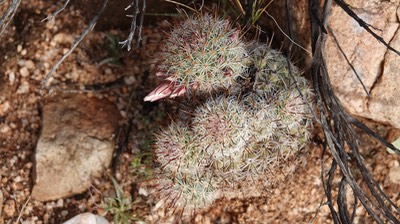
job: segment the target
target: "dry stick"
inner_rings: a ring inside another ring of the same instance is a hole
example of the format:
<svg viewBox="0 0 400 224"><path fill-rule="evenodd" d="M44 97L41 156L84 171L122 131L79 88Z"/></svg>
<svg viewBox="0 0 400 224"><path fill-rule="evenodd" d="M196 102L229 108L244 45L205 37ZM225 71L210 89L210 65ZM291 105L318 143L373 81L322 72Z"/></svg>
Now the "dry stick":
<svg viewBox="0 0 400 224"><path fill-rule="evenodd" d="M11 4L8 8L4 15L1 17L0 22L1 31L0 29L0 36L4 31L5 29L8 25L11 20L14 16L16 12L16 11L19 6L21 2L21 0L13 0Z"/></svg>
<svg viewBox="0 0 400 224"><path fill-rule="evenodd" d="M42 20L41 22L44 22L45 20L49 20L54 18L56 16L62 11L65 9L68 4L69 4L70 0L66 0L63 6L55 12L50 15Z"/></svg>
<svg viewBox="0 0 400 224"><path fill-rule="evenodd" d="M30 200L32 196L31 194L25 202L20 211L17 219L15 223L20 223L21 217L22 219L22 214Z"/></svg>
<svg viewBox="0 0 400 224"><path fill-rule="evenodd" d="M394 222L398 222L389 209L383 202L382 198L390 202L380 189L379 186L372 186L375 182L366 168L362 161L358 151L358 146L354 141L355 133L350 125L349 116L343 109L331 88L326 67L325 61L323 57L323 49L326 39L326 34L324 31L327 24L327 19L330 13L331 1L326 1L324 7L322 22L318 17L320 16L319 1L310 0L310 10L312 38L313 57L311 69L315 89L317 102L321 115L322 127L324 131L326 141L334 158L331 169L336 169L336 163L340 168L342 173L353 190L353 194L359 199L369 214L379 223L383 223L383 220L379 218L375 210L384 215L386 219ZM372 199L366 195L357 183L356 183L351 171L348 166L343 140L346 140L353 153L357 158L357 165L363 175L363 179L368 185L370 191L375 199L380 205L376 205ZM347 223L353 219L349 220L343 213L338 216L332 204L333 201L330 195L332 185L328 177L328 184L323 186L328 197L328 203L335 223ZM338 206L344 206L343 201L338 199ZM325 115L325 113L332 116L332 120ZM333 120L334 128L330 125ZM378 193L374 190L378 188ZM336 136L340 137L337 140ZM325 27L320 27L322 25Z"/></svg>
<svg viewBox="0 0 400 224"><path fill-rule="evenodd" d="M356 158L357 163L365 181L374 197L382 207L384 211L383 214L389 217L393 221L398 221L393 215L382 199L382 198L386 200L392 206L399 211L399 209L387 196L383 191L379 185L369 172L363 163L363 162L357 147L349 143ZM353 18L365 29L370 33L379 41L384 44L387 48L399 55L399 52L392 48L379 36L374 33L369 29L369 25L361 19L346 5L344 1L336 0L336 3L347 13ZM360 122L348 115L349 114L344 113L346 120L370 135L375 138L388 147L392 149L393 147L396 154L400 155L400 151L377 134L364 125Z"/></svg>
<svg viewBox="0 0 400 224"><path fill-rule="evenodd" d="M143 0L142 8L139 22L139 26L137 27L136 23L137 21L137 16L139 12L138 10L139 6L138 0L134 0L125 10L127 10L133 6L133 13L131 23L130 32L127 39L124 41L118 43L124 46L121 47L127 47L127 50L130 51L136 28L138 28L138 35L137 40L136 47L138 48L142 39L142 30L144 18L144 14L146 9L146 0Z"/></svg>
<svg viewBox="0 0 400 224"><path fill-rule="evenodd" d="M316 92L321 96L326 96L325 101L319 103L322 119L324 123L323 127L324 129L326 139L336 163L338 164L344 176L346 177L349 184L352 188L354 193L360 200L367 212L379 223L383 223L383 219L382 221L374 210L378 210L380 213L384 213L382 209L374 203L372 199L365 193L357 183L352 174L352 171L347 167L348 162L340 157L340 153L344 151L344 144L339 142L335 135L341 135L342 131L352 131L352 127L349 126L346 119L344 119L344 111L332 90L327 74L326 65L324 59L321 59L319 63L319 72L323 74L322 83L316 83L322 86L322 92ZM359 146L348 140L349 136L346 136L346 140L354 154L355 154L354 149ZM322 56L322 51L320 47L321 42L317 42L317 53ZM332 119L325 115L325 110L329 116L333 117ZM329 125L333 122L335 127L333 128ZM340 128L343 124L347 130ZM345 219L340 221L345 223ZM372 192L374 190L368 189Z"/></svg>
<svg viewBox="0 0 400 224"><path fill-rule="evenodd" d="M72 47L65 53L59 61L55 64L50 72L42 82L42 89L45 88L47 88L46 85L51 76L54 74L57 69L62 63L76 48L80 43L86 36L94 27L96 24L96 23L100 16L103 12L106 7L108 0L104 0L101 8L97 15L92 19L87 27L78 38L74 43Z"/></svg>
<svg viewBox="0 0 400 224"><path fill-rule="evenodd" d="M142 39L141 34L142 36L142 30L144 18L144 13L146 9L146 0L143 0L142 12L140 13L142 13L140 17L138 34L136 46L136 48L138 48L140 44L140 42Z"/></svg>
<svg viewBox="0 0 400 224"><path fill-rule="evenodd" d="M355 68L351 63L344 51L341 47L338 41L338 40L335 35L334 32L330 26L328 26L328 30L329 30L331 36L332 36L335 43L341 53L345 59L347 63L350 67L355 75L357 79L360 83L362 85L363 89L369 99L370 95L370 94L365 85L361 79L361 78Z"/></svg>
<svg viewBox="0 0 400 224"><path fill-rule="evenodd" d="M136 21L138 13L138 0L133 0L133 2L124 10L127 10L133 6L133 13L131 23L130 32L127 39L124 41L118 43L124 46L121 47L127 47L127 50L130 51L132 42L136 29Z"/></svg>
<svg viewBox="0 0 400 224"><path fill-rule="evenodd" d="M345 2L342 0L335 0L335 3L339 6L350 16L359 23L359 25L363 28L374 37L374 38L387 47L387 48L395 53L400 56L400 52L392 47L386 42L385 42L383 38L370 29L370 25L368 24L357 15L354 11L350 9L346 2Z"/></svg>

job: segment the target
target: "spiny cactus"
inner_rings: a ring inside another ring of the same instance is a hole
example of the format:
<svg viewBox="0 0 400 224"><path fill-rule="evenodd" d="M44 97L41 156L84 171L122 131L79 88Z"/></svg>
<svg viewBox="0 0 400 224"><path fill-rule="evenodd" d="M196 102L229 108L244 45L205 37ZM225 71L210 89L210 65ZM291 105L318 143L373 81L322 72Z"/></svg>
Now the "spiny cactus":
<svg viewBox="0 0 400 224"><path fill-rule="evenodd" d="M170 205L174 207L201 208L214 201L217 197L218 191L214 187L211 173L207 172L209 166L210 160L205 156L205 152L200 140L196 134L182 123L172 123L169 128L161 132L157 137L156 148L157 160L160 164L163 171L163 177L159 181L159 197L166 201Z"/></svg>
<svg viewBox="0 0 400 224"><path fill-rule="evenodd" d="M161 166L163 170L167 172L171 175L175 175L178 173L186 174L190 173L194 174L203 172L203 171L208 164L207 160L201 160L204 156L204 152L199 149L199 141L198 136L194 134L192 130L182 124L172 123L167 130L163 130L157 137L156 148L157 159Z"/></svg>
<svg viewBox="0 0 400 224"><path fill-rule="evenodd" d="M192 124L193 130L196 135L201 136L201 142L202 146L207 148L207 152L216 160L222 160L225 158L229 158L234 161L238 160L242 155L245 147L251 135L248 122L247 121L248 117L247 113L235 96L226 96L222 95L214 99L209 99L195 111Z"/></svg>
<svg viewBox="0 0 400 224"><path fill-rule="evenodd" d="M184 208L188 211L196 209L202 208L210 204L216 199L220 196L219 191L214 188L214 185L211 174L204 173L204 176L196 175L191 176L180 173L171 178L160 178L158 183L157 196L160 202L165 203L172 212L177 208Z"/></svg>
<svg viewBox="0 0 400 224"><path fill-rule="evenodd" d="M245 45L240 38L240 31L232 28L228 20L223 20L215 17L209 14L202 15L196 14L175 27L169 35L162 48L159 59L160 61L158 76L165 79L165 82L144 98L145 101L155 101L167 97L176 97L195 90L198 92L204 92L208 93L221 88L227 88L236 82L234 81L244 72L245 68L243 61L247 55Z"/></svg>
<svg viewBox="0 0 400 224"><path fill-rule="evenodd" d="M191 89L196 91L215 93L202 96L204 101L190 112L192 120L173 124L157 135L156 149L160 170L159 194L173 207L201 208L211 203L217 198L235 191L239 182L242 187L250 187L254 181L265 179L270 170L279 165L281 160L286 158L302 149L309 138L311 123L309 103L312 95L307 80L299 76L297 68L290 64L282 54L264 45L252 43L246 45L240 40L238 31L231 29L227 21L217 19L207 15L192 17L173 30L161 54L164 60L159 69L168 82L160 86L145 99L151 101L166 97L173 97L184 94ZM241 88L237 77L242 77L247 80L253 80L250 86L244 81L245 88ZM229 91L217 91L229 87Z"/></svg>
<svg viewBox="0 0 400 224"><path fill-rule="evenodd" d="M294 89L290 91L281 93L289 94L285 102L279 97L272 102L266 103L265 95L261 96L253 91L243 98L232 96L221 95L214 99L208 99L204 104L197 108L193 114L193 120L191 124L172 124L170 128L160 134L156 146L156 152L164 174L162 175L168 185L160 186L162 197L166 197L172 206L182 206L186 208L201 208L211 203L220 196L235 190L234 186L240 182L247 186L252 185L253 181L261 179L282 160L303 148L309 136L310 121L306 112L305 104L298 104ZM295 111L295 106L299 106L299 111Z"/></svg>
<svg viewBox="0 0 400 224"><path fill-rule="evenodd" d="M252 43L248 45L248 50L251 57L252 63L256 72L255 73L255 79L253 87L253 90L271 95L278 91L282 91L290 89L294 81L290 76L289 71L289 66L292 74L298 74L297 68L290 63L288 66L287 58L282 55L279 51L272 49L265 45L257 43ZM295 75L295 79L300 76Z"/></svg>

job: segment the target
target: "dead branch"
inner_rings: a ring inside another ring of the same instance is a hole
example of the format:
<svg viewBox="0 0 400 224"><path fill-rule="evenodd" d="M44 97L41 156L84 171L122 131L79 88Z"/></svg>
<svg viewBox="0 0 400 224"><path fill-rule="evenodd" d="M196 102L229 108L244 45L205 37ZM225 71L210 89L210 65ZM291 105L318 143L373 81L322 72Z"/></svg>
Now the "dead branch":
<svg viewBox="0 0 400 224"><path fill-rule="evenodd" d="M392 47L386 42L385 42L383 38L370 29L371 25L370 25L363 20L352 10L350 8L347 4L347 3L342 0L335 0L335 3L340 7L350 16L356 21L357 21L362 28L363 28L374 37L374 38L387 47L387 48L395 53L400 56L400 52Z"/></svg>
<svg viewBox="0 0 400 224"><path fill-rule="evenodd" d="M52 69L46 77L42 82L42 88L47 88L47 83L48 81L55 72L57 69L63 62L76 48L93 28L94 28L98 19L105 9L108 2L108 0L104 0L102 6L99 11L90 22L89 24L81 34L76 40L73 45L62 57L53 67Z"/></svg>
<svg viewBox="0 0 400 224"><path fill-rule="evenodd" d="M60 8L55 12L50 15L41 21L42 22L46 20L50 20L54 18L56 16L62 11L66 8L70 1L71 0L66 0L63 6Z"/></svg>
<svg viewBox="0 0 400 224"><path fill-rule="evenodd" d="M21 2L21 0L12 0L12 1L4 15L1 17L0 22L0 35L2 34L14 16Z"/></svg>
<svg viewBox="0 0 400 224"><path fill-rule="evenodd" d="M142 30L143 23L144 17L144 13L146 9L146 0L143 0L142 8L140 12L139 11L139 4L138 0L133 0L133 2L124 10L128 10L129 8L133 7L133 13L131 23L130 32L127 39L126 40L119 43L120 45L121 43L122 47L126 47L129 52L131 49L132 42L136 31L136 28L138 28L138 33L136 47L138 47L140 43ZM139 26L137 26L137 17L139 13L141 14L139 21Z"/></svg>
<svg viewBox="0 0 400 224"><path fill-rule="evenodd" d="M327 23L331 10L332 0L326 0L321 11L319 0L310 0L309 11L311 26L311 38L313 58L312 57L311 72L316 98L317 107L320 114L318 119L322 126L325 138L325 148L321 158L323 164L325 155L326 145L333 157L331 167L328 173L326 185L324 181L324 188L330 210L335 223L352 223L354 219L354 209L358 200L360 201L366 210L376 222L383 223L386 221L393 223L400 223L393 213L393 209L399 211L398 207L387 197L366 167L358 149L358 139L353 127L354 126L369 134L390 148L394 148L398 155L400 151L377 134L346 113L333 90L329 78L324 55L324 48L327 35ZM339 209L337 211L333 204L335 199L332 195L333 185L332 181L334 173L337 168L341 170L342 180L339 187L339 194L336 200ZM350 163L354 163L361 174L363 182L367 185L368 192L365 192L357 182L352 171L349 167ZM353 195L356 199L352 207L352 212L348 213L347 202L344 195L346 194L346 184L351 187ZM349 152L345 151L345 146L350 148ZM323 181L327 178L322 174ZM363 27L370 29L365 24Z"/></svg>

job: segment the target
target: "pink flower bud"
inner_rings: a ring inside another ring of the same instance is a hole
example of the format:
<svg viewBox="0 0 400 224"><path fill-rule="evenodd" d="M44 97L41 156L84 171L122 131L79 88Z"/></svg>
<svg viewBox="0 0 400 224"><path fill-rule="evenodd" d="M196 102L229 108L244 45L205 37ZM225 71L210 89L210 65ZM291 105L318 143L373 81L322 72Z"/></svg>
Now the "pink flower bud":
<svg viewBox="0 0 400 224"><path fill-rule="evenodd" d="M167 97L170 96L173 91L174 85L173 83L169 82L164 82L155 89L144 98L144 102L145 101L153 102Z"/></svg>
<svg viewBox="0 0 400 224"><path fill-rule="evenodd" d="M183 96L187 91L186 87L184 86L180 86L174 90L170 96L170 98L173 98Z"/></svg>

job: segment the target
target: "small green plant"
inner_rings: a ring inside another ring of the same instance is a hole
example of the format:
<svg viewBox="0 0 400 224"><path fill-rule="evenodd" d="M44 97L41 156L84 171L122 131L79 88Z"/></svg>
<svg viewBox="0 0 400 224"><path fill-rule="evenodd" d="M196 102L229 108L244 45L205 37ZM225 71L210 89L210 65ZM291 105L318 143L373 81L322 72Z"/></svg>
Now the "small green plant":
<svg viewBox="0 0 400 224"><path fill-rule="evenodd" d="M249 15L250 21L252 27L255 27L257 22L261 16L267 9L273 1L274 0L254 0L253 2L252 0L251 11L251 15Z"/></svg>
<svg viewBox="0 0 400 224"><path fill-rule="evenodd" d="M117 66L121 66L122 65L121 58L122 50L121 52L120 43L119 45L120 40L119 36L108 34L106 35L107 39L107 49L109 57L106 58L102 60L99 64L99 65L106 64Z"/></svg>
<svg viewBox="0 0 400 224"><path fill-rule="evenodd" d="M151 163L153 159L154 154L150 153L140 153L137 155L131 160L130 165L130 172L137 176L140 181L145 180L150 178L153 177L153 169L151 169Z"/></svg>
<svg viewBox="0 0 400 224"><path fill-rule="evenodd" d="M111 197L105 198L101 205L104 210L105 210L105 214L103 215L111 214L113 217L113 222L115 223L128 224L133 222L131 221L138 221L141 219L136 218L132 206L134 202L132 202L132 198L129 196L125 195L122 189L118 184L114 178L112 178L112 180L115 190L115 197Z"/></svg>

